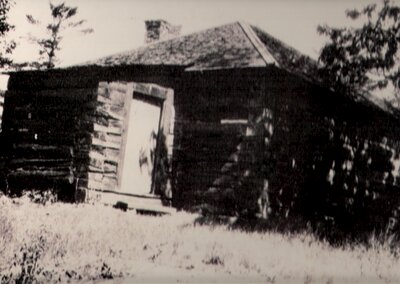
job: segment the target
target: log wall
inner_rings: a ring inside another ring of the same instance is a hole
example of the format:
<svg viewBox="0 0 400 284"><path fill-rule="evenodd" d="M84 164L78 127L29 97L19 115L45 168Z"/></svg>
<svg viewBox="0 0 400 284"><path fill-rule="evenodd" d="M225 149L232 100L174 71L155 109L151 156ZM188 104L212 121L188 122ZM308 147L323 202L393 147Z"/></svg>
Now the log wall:
<svg viewBox="0 0 400 284"><path fill-rule="evenodd" d="M290 218L301 217L305 222L309 221L319 230L357 235L364 232L391 230L397 221L400 200L398 193L400 189L399 176L399 130L397 113L392 115L368 102L332 93L321 87L299 81L289 75L281 76L279 84L272 88L276 94L272 103L272 117L273 133L266 146L265 162L270 165L266 174L269 184L270 217L274 216L281 220L287 218L290 225Z"/></svg>
<svg viewBox="0 0 400 284"><path fill-rule="evenodd" d="M332 93L323 88L277 69L258 72L229 70L187 74L176 92L175 152L174 157L176 205L184 208L210 210L215 214L240 215L247 214L283 220L290 226L290 218L301 218L305 222L310 221L317 227L321 224L349 232L357 225L359 231L385 230L398 224L397 218L400 206L399 158L398 117L387 112L368 102ZM260 199L266 192L267 208L261 213Z"/></svg>
<svg viewBox="0 0 400 284"><path fill-rule="evenodd" d="M232 70L215 71L200 73L187 73L175 89L175 109L176 113L173 164L175 182L174 187L175 191L174 200L176 206L186 208L191 210L209 205L220 208L225 215L236 209L237 187L243 187L259 186L260 180L249 178L254 175L246 170L258 163L260 155L254 155L258 150L260 145L249 127L249 110L253 108L264 108L264 95L259 101L260 93L266 93L264 78L265 70ZM251 180L257 184L243 184Z"/></svg>
<svg viewBox="0 0 400 284"><path fill-rule="evenodd" d="M126 135L126 122L133 93L133 83L113 82L109 83L105 82L100 82L97 90L97 94L93 102L95 106L94 110L85 116L85 123L89 133L88 140L84 140L80 146L80 159L75 161L77 169L78 189L84 192L87 189L114 191L118 189L122 169L123 155L123 142ZM86 127L83 125L78 127Z"/></svg>
<svg viewBox="0 0 400 284"><path fill-rule="evenodd" d="M7 91L5 98L5 108L3 118L3 129L2 133L5 152L7 153L7 185L11 194L18 194L24 189L56 188L62 199L73 200L75 191L75 178L77 171L75 160L80 159L86 143L91 135L87 120L87 115L94 112L95 108L93 102L97 95L97 90L93 88L71 88L59 90L13 90Z"/></svg>
<svg viewBox="0 0 400 284"><path fill-rule="evenodd" d="M132 100L132 84L120 83L106 83L116 81L151 83L169 87L180 77L180 68L172 67L160 67L124 66L119 68L84 67L44 71L29 71L10 74L6 96L4 118L2 124L4 130L1 139L2 149L5 154L4 170L7 182L2 188L12 194L18 194L24 189L54 189L63 199L80 201L85 200L85 188L98 190L115 190L120 172L122 158L121 145L124 138L124 123L127 112L124 92L129 93ZM173 137L172 132L173 126L166 122L167 128L163 133L170 144L168 153L173 154L171 149ZM140 87L152 92L154 96L160 95L155 88L146 89L143 83ZM171 110L165 109L164 113L172 119ZM169 97L169 104L173 103L173 97Z"/></svg>
<svg viewBox="0 0 400 284"><path fill-rule="evenodd" d="M9 155L9 178L11 188L25 187L31 181L49 180L52 187L60 180L72 187L71 176L79 177L84 186L102 187L108 183L108 188L115 187L120 153L117 148L123 137L122 118L126 110L114 100L110 100L109 86L98 84L102 81L119 81L154 83L174 90L174 110L170 108L170 126L161 125L164 149L157 149L167 154L168 159L158 164L161 169L167 167L169 173L156 178L170 184L175 207L188 209L217 208L220 214L256 214L284 219L294 216L301 216L316 223L326 220L335 224L368 216L372 218L380 207L387 209L384 217L375 219L371 224L375 224L399 214L396 193L399 187L398 174L399 166L398 119L370 104L335 94L276 68L183 72L178 68L151 67L153 68L123 67L119 68L88 68L65 70L56 70L52 73L19 73L11 76L5 106L3 129L5 148ZM260 197L268 195L268 211L260 212ZM344 225L350 228L351 222Z"/></svg>

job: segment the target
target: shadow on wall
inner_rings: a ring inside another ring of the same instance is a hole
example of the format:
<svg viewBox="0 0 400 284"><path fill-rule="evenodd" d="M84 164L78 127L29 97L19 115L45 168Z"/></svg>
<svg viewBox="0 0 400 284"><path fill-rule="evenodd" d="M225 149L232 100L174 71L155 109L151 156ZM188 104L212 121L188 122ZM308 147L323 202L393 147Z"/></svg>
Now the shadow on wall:
<svg viewBox="0 0 400 284"><path fill-rule="evenodd" d="M308 213L316 229L325 234L329 231L336 231L336 234L344 233L357 238L363 232L393 233L398 230L398 214L400 203L399 195L400 189L399 168L400 164L399 155L399 145L383 136L372 136L365 134L355 134L345 122L336 122L332 119L325 118L325 135L321 135L322 139L315 146L311 161L311 171L308 183L309 191L304 201L305 205L309 208Z"/></svg>
<svg viewBox="0 0 400 284"><path fill-rule="evenodd" d="M272 116L272 112L266 108L261 110L261 113L253 113L249 115L248 122L246 129L235 149L229 156L226 163L221 167L219 177L213 181L212 185L205 194L205 201L201 208L203 214L212 218L220 216L238 216L248 218L258 217L266 219L271 209L268 194L269 185L268 164L264 162L265 151L270 141L273 131L273 127L271 122Z"/></svg>
<svg viewBox="0 0 400 284"><path fill-rule="evenodd" d="M166 142L166 138L163 133L163 129L161 128L158 134L154 131L151 132L149 139L149 143L147 146L140 149L139 162L140 169L147 172L153 179L151 193L160 196L162 201L164 205L171 205L172 195L172 190L170 181L171 177L171 164L170 160L168 156L168 150ZM152 145L158 145L155 147Z"/></svg>
<svg viewBox="0 0 400 284"><path fill-rule="evenodd" d="M279 108L272 110L267 108L250 112L246 133L230 157L232 162L227 163L220 169L220 177L216 179L206 193L204 203L201 207L205 220L220 221L234 215L243 228L272 228L282 230L313 230L322 236L336 242L350 236L355 239L366 239L371 232L387 234L399 231L398 217L400 205L399 144L383 136L373 129L369 131L346 122L312 113L306 113L288 104L279 104Z"/></svg>

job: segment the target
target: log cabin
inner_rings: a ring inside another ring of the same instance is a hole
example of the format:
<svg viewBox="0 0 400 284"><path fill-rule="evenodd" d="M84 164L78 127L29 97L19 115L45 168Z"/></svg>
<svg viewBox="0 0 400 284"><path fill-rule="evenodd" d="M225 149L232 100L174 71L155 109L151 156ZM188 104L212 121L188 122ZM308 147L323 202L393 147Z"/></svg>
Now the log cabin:
<svg viewBox="0 0 400 284"><path fill-rule="evenodd" d="M4 190L10 194L17 194L26 188L53 189L61 199L79 202L99 202L124 205L129 208L167 212L172 208L195 210L216 210L220 215L252 214L266 218L271 215L285 218L297 213L312 219L317 215L326 218L362 218L359 207L377 208L386 203L387 218L396 214L399 203L392 193L398 184L398 147L399 116L394 109L369 95L351 97L333 92L320 82L317 63L257 27L241 22L237 22L186 35L163 39L157 36L171 29L165 21L154 21L146 24L154 41L138 49L113 55L72 67L47 70L11 72L5 97L2 129Z"/></svg>

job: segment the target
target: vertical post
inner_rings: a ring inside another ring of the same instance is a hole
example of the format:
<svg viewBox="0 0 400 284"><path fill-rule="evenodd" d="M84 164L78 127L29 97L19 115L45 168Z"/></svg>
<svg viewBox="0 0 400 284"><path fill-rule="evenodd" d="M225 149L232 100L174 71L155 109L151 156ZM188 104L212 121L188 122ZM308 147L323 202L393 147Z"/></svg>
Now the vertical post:
<svg viewBox="0 0 400 284"><path fill-rule="evenodd" d="M136 83L131 83L129 87L128 87L125 95L124 106L124 115L122 127L122 132L121 134L122 138L122 142L120 151L119 156L119 161L117 171L117 187L119 190L121 189L122 177L124 163L125 153L127 141L127 134L129 126L129 121L130 109L133 98L133 92L135 84Z"/></svg>
<svg viewBox="0 0 400 284"><path fill-rule="evenodd" d="M157 139L156 152L153 171L152 175L152 179L151 192L155 194L157 181L155 180L156 174L157 169L160 169L160 164L163 160L161 156L163 154L161 150L165 147L167 156L163 158L168 159L168 165L171 165L171 158L169 155L170 151L169 147L173 147L172 145L168 145L168 141L170 140L173 135L173 129L170 125L174 123L173 118L174 110L173 112L174 93L172 89L167 89L166 97L161 107L161 113ZM164 194L166 197L171 198L172 196L171 192L170 173L170 168L168 168L166 174L167 175L166 186ZM165 143L165 146L160 144Z"/></svg>

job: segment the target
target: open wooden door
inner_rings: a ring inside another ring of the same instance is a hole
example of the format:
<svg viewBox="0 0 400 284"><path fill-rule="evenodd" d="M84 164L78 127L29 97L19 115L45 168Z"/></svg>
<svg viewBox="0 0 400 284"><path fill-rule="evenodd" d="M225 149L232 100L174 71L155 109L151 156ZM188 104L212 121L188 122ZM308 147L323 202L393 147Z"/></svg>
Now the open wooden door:
<svg viewBox="0 0 400 284"><path fill-rule="evenodd" d="M152 190L155 156L157 148L157 142L162 105L158 102L152 102L138 98L133 98L130 107L127 129L127 133L122 173L120 191L131 194L140 195L144 195L155 194Z"/></svg>

